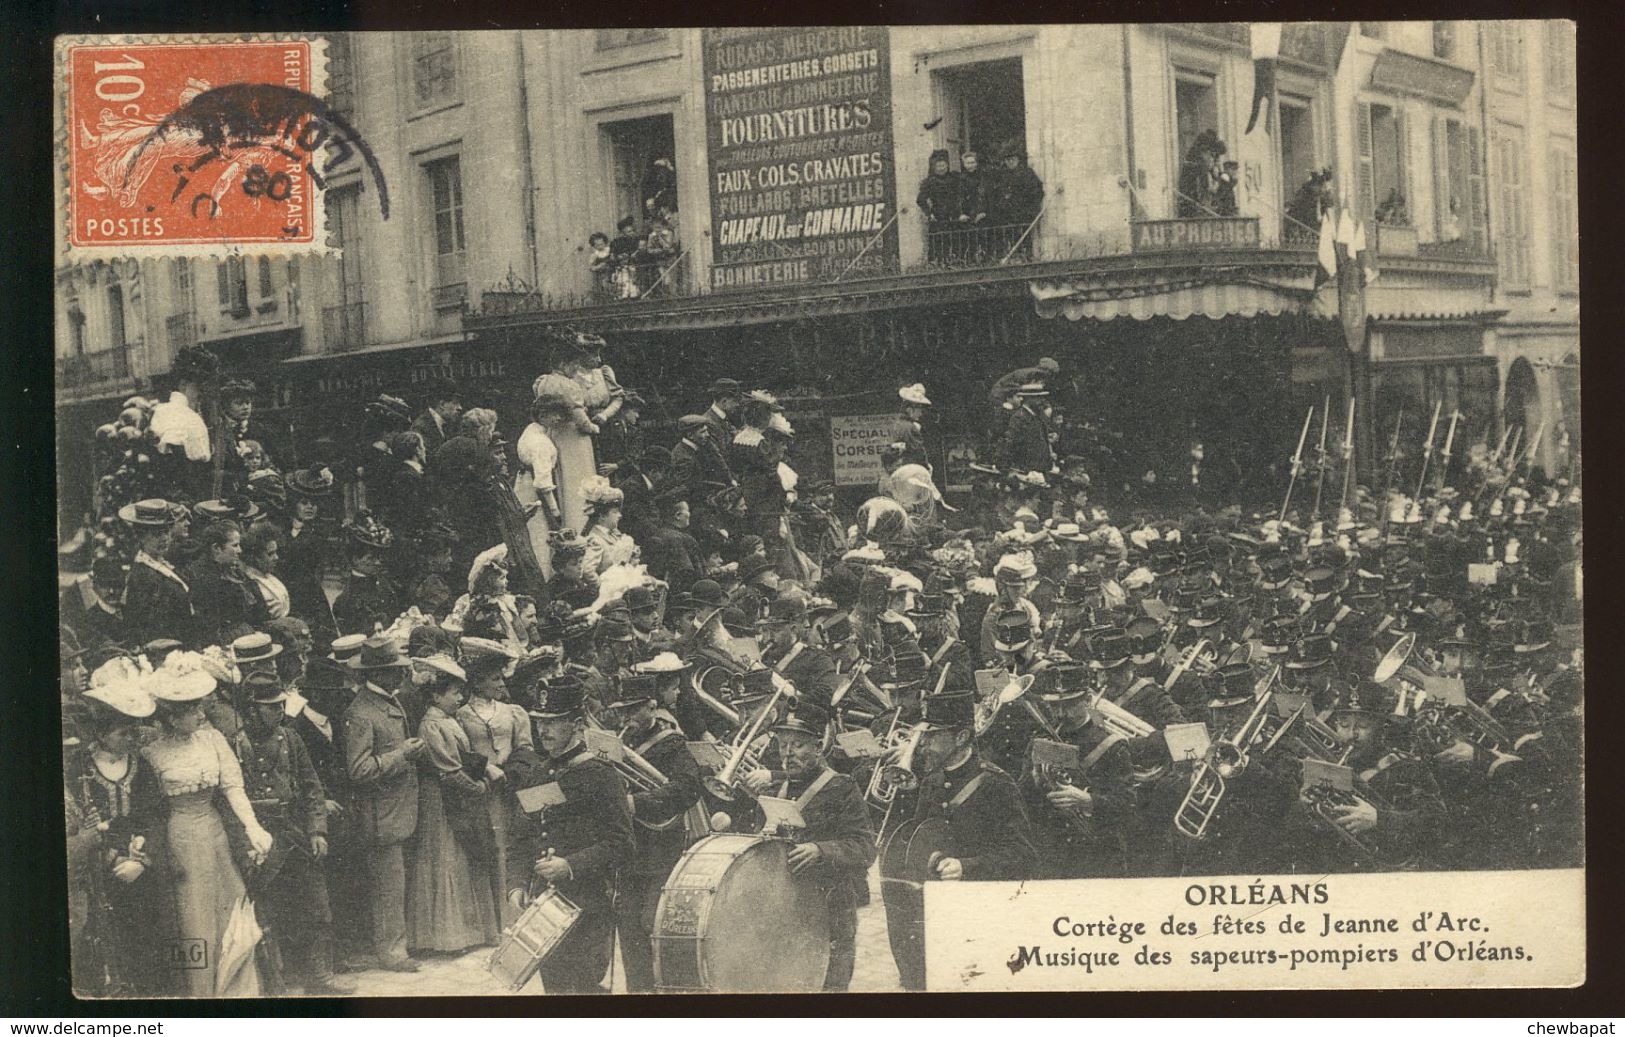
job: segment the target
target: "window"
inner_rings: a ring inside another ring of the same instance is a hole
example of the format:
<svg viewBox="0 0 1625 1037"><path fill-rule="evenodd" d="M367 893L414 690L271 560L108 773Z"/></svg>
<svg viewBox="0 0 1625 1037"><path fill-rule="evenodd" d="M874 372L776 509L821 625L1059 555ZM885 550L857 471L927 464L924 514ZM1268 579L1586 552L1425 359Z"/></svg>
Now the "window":
<svg viewBox="0 0 1625 1037"><path fill-rule="evenodd" d="M1404 111L1382 104L1360 104L1357 118L1360 210L1365 220L1392 225L1410 226L1410 180L1407 123Z"/></svg>
<svg viewBox="0 0 1625 1037"><path fill-rule="evenodd" d="M1503 286L1513 289L1527 288L1529 284L1529 228L1522 133L1516 128L1503 126L1497 130L1495 142L1496 172L1499 180L1498 207L1498 248Z"/></svg>
<svg viewBox="0 0 1625 1037"><path fill-rule="evenodd" d="M269 257L261 256L258 260L258 294L260 301L274 300L275 292L272 271L271 261Z"/></svg>
<svg viewBox="0 0 1625 1037"><path fill-rule="evenodd" d="M326 196L331 234L340 251L338 263L331 266L337 276L336 297L346 304L360 301L362 278L361 272L362 250L359 216L360 187L348 187L329 191Z"/></svg>
<svg viewBox="0 0 1625 1037"><path fill-rule="evenodd" d="M602 129L609 156L613 181L613 212L606 214L600 229L614 237L615 224L624 217L632 217L640 230L646 229L646 221L655 215L644 203L658 193L667 208L675 208L675 187L664 191L654 181L656 160L663 158L671 161L675 154L673 118L669 115L656 115L641 118L605 123Z"/></svg>
<svg viewBox="0 0 1625 1037"><path fill-rule="evenodd" d="M448 32L419 32L412 35L412 76L415 100L419 110L452 103L458 99L458 88L454 36Z"/></svg>
<svg viewBox="0 0 1625 1037"><path fill-rule="evenodd" d="M1434 57L1444 60L1454 60L1457 55L1457 37L1455 23L1450 21L1434 21L1433 26L1433 40L1432 47Z"/></svg>
<svg viewBox="0 0 1625 1037"><path fill-rule="evenodd" d="M1283 198L1281 205L1283 213L1291 209L1296 196L1311 174L1317 172L1314 130L1311 103L1307 98L1284 95L1280 96L1280 155ZM1307 228L1288 223L1287 232L1291 237L1318 232L1318 223L1304 218Z"/></svg>
<svg viewBox="0 0 1625 1037"><path fill-rule="evenodd" d="M113 351L122 352L127 348L123 288L117 284L107 288L107 298L109 321L109 337L110 347Z"/></svg>
<svg viewBox="0 0 1625 1037"><path fill-rule="evenodd" d="M1180 69L1175 70L1175 115L1178 151L1175 161L1183 163L1198 136L1205 131L1218 132L1218 119L1216 78L1211 74Z"/></svg>
<svg viewBox="0 0 1625 1037"><path fill-rule="evenodd" d="M1578 267L1579 263L1577 231L1578 222L1575 155L1568 147L1555 146L1550 150L1549 161L1553 207L1551 213L1553 286L1559 290L1574 291L1578 286Z"/></svg>
<svg viewBox="0 0 1625 1037"><path fill-rule="evenodd" d="M602 51L637 45L666 39L669 33L666 29L641 28L603 29L596 30L596 49Z"/></svg>
<svg viewBox="0 0 1625 1037"><path fill-rule="evenodd" d="M245 318L250 311L247 287L247 278L244 258L235 256L217 264L217 278L218 298L220 309L236 318Z"/></svg>
<svg viewBox="0 0 1625 1037"><path fill-rule="evenodd" d="M1026 151L1026 122L1022 59L1018 57L957 65L933 73L933 87L939 102L937 110L944 118L937 128L942 146L951 152L953 168L958 168L960 155L967 149L978 152L983 169L995 168L1000 147L1013 142Z"/></svg>
<svg viewBox="0 0 1625 1037"><path fill-rule="evenodd" d="M1524 63L1522 30L1516 22L1487 22L1485 28L1489 35L1489 50L1491 67L1501 85L1505 88L1521 90L1524 73Z"/></svg>
<svg viewBox="0 0 1625 1037"><path fill-rule="evenodd" d="M328 104L331 109L347 119L353 117L355 98L354 93L355 77L352 41L349 33L335 33L328 37L327 55L328 59Z"/></svg>
<svg viewBox="0 0 1625 1037"><path fill-rule="evenodd" d="M429 178L434 225L435 283L436 288L462 284L466 281L463 205L459 158L452 157L428 163L424 168Z"/></svg>
<svg viewBox="0 0 1625 1037"><path fill-rule="evenodd" d="M1575 72L1574 65L1575 43L1573 23L1564 21L1550 21L1545 26L1545 74L1548 99L1562 103L1567 102L1573 95L1575 87Z"/></svg>
<svg viewBox="0 0 1625 1037"><path fill-rule="evenodd" d="M189 258L184 257L174 257L171 261L172 292L177 310L190 313L195 307L192 286L192 275Z"/></svg>
<svg viewBox="0 0 1625 1037"><path fill-rule="evenodd" d="M1433 123L1435 240L1444 245L1460 243L1476 254L1487 254L1487 229L1484 180L1482 166L1482 143L1479 129L1454 118L1437 115Z"/></svg>

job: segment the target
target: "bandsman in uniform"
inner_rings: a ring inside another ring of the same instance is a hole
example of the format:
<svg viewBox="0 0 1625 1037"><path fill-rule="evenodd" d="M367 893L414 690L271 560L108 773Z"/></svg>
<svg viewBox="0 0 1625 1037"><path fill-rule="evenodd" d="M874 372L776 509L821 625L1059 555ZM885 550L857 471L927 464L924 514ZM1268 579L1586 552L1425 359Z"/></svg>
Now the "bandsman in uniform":
<svg viewBox="0 0 1625 1037"><path fill-rule="evenodd" d="M933 868L938 879L952 881L1026 880L1037 876L1038 857L1019 790L1008 773L979 757L974 737L974 694L968 689L954 689L926 697L915 764L921 778L916 817L946 817L950 828L949 849Z"/></svg>
<svg viewBox="0 0 1625 1037"><path fill-rule="evenodd" d="M653 672L622 676L616 700L607 707L606 722L619 729L623 743L668 779L659 788L635 790L628 797L634 824L635 853L620 872L615 905L615 914L628 992L653 992L655 980L651 936L661 888L689 843L687 815L701 799L700 773L675 718L656 703L657 680Z"/></svg>
<svg viewBox="0 0 1625 1037"><path fill-rule="evenodd" d="M1038 849L1040 878L1122 877L1127 871L1128 830L1136 804L1129 740L1097 724L1089 707L1092 686L1083 663L1060 663L1048 669L1041 683L1045 690L1040 697L1063 742L1078 750L1079 767L1065 774L1029 765L1020 782Z"/></svg>
<svg viewBox="0 0 1625 1037"><path fill-rule="evenodd" d="M577 925L542 966L539 973L547 993L604 993L602 982L611 964L615 923L611 901L616 871L634 859L632 817L625 784L610 764L598 760L584 744L585 714L584 689L579 679L564 674L543 685L537 708L529 712L535 723L536 749L516 748L505 769L513 795L507 860L508 899L517 911L526 908L534 896L550 885L582 910Z"/></svg>
<svg viewBox="0 0 1625 1037"><path fill-rule="evenodd" d="M798 596L777 598L770 602L765 615L758 624L759 637L763 644L762 660L766 665L789 681L795 688L800 701L813 703L827 710L832 709L832 698L840 682L834 658L826 650L810 645L806 603Z"/></svg>
<svg viewBox="0 0 1625 1037"><path fill-rule="evenodd" d="M793 873L809 875L824 895L828 911L831 951L823 989L828 992L846 992L854 970L859 887L867 884L867 871L876 854L876 841L862 790L854 779L829 768L820 751L831 718L825 708L803 700L773 729L784 777L771 794L795 803L807 827L789 835L794 842L787 859Z"/></svg>
<svg viewBox="0 0 1625 1037"><path fill-rule="evenodd" d="M926 684L927 690L939 687L972 687L974 668L970 647L958 637L956 616L946 595L933 592L926 592L916 596L915 607L908 612L908 617L915 622L918 632L918 644L926 658L928 670Z"/></svg>
<svg viewBox="0 0 1625 1037"><path fill-rule="evenodd" d="M285 727L288 694L275 674L255 671L244 680L250 709L234 746L242 766L245 791L260 822L284 848L270 858L281 863L255 898L261 909L261 921L274 941L288 979L302 987L306 995L341 996L355 992L351 985L335 979L332 922L323 863L328 854L326 807L327 796L303 740Z"/></svg>

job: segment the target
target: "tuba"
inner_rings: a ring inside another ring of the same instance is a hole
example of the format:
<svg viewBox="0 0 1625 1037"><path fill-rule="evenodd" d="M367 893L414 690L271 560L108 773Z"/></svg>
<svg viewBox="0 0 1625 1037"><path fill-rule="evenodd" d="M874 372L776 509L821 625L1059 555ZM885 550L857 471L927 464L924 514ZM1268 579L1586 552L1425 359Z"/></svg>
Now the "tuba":
<svg viewBox="0 0 1625 1037"><path fill-rule="evenodd" d="M716 695L742 671L735 671L721 664L714 663L690 671L687 685L698 701L724 720L732 729L740 725L740 715Z"/></svg>
<svg viewBox="0 0 1625 1037"><path fill-rule="evenodd" d="M866 790L866 799L875 806L889 809L899 791L908 792L918 787L919 777L913 768L913 760L920 738L921 730L918 725L905 729L899 729L899 710L892 720L886 738L882 739L881 744L886 753L877 760Z"/></svg>
<svg viewBox="0 0 1625 1037"><path fill-rule="evenodd" d="M859 659L852 667L842 684L834 692L831 699L831 708L836 711L838 719L854 726L866 726L894 708L888 696L869 679L868 672L872 665L868 659Z"/></svg>
<svg viewBox="0 0 1625 1037"><path fill-rule="evenodd" d="M1367 863L1377 860L1381 849L1370 839L1371 833L1354 834L1339 825L1332 813L1333 809L1342 806L1350 806L1363 801L1377 808L1379 812L1391 810L1391 806L1362 784L1358 791L1348 791L1324 785L1311 786L1303 789L1303 795L1308 804L1311 816L1352 849L1357 859Z"/></svg>
<svg viewBox="0 0 1625 1037"><path fill-rule="evenodd" d="M1019 701L1049 737L1061 742L1057 726L1027 694L1037 677L1030 673L1011 679L997 695L976 703L975 710L974 731L977 738L982 737L993 725L997 718L1006 706Z"/></svg>
<svg viewBox="0 0 1625 1037"><path fill-rule="evenodd" d="M1256 691L1257 702L1250 716L1231 737L1212 742L1206 756L1193 773L1189 790L1175 813L1173 824L1179 834L1194 840L1202 839L1226 791L1226 780L1243 772L1249 763L1249 754L1265 723L1266 713L1274 697L1274 686L1282 669L1278 664L1260 683Z"/></svg>

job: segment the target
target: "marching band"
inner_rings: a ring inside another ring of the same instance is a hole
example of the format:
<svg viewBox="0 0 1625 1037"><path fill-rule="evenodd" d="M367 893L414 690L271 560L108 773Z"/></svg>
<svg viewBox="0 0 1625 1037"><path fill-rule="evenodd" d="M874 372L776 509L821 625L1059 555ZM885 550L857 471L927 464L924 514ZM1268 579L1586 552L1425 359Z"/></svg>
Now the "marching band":
<svg viewBox="0 0 1625 1037"><path fill-rule="evenodd" d="M1120 523L1087 497L1088 477L1075 467L987 475L988 495L964 515L878 496L862 506L845 542L813 557L796 547L789 511L749 506L734 532L767 552L704 572L609 562L583 573L573 538L554 535L548 584L507 591L504 551L477 555L456 632L414 607L393 623L341 624L330 651L244 676L252 652L215 649L201 622L164 622L186 605L187 578L167 560L194 511L154 498L122 509L139 545L122 603L141 641L65 648L64 702L77 746L66 790L80 831L104 840L77 875L94 891L86 926L110 961L125 957L156 902L130 896L143 870L161 875L163 798L131 733L177 680L206 681L219 715L248 710L254 724L232 737L251 781L288 819L273 842L302 841L305 858L276 885L262 847L216 863L286 903L289 876L316 875L338 891L357 886L334 863L364 871L373 963L410 971L406 931L435 924L419 903L403 916L407 842L427 838L419 782L433 782L468 875L505 875L492 973L516 990L537 974L547 992L601 992L617 959L628 990L846 990L854 974L858 909L879 891L900 986L925 989L923 889L928 882L1562 866L1579 859L1582 667L1566 580L1577 566L1579 490L1508 455L1451 488L1424 466L1414 493L1365 491L1345 477L1342 498L1303 506L1301 448L1280 513L1145 515ZM780 437L772 397L719 382L712 410L682 424L692 477L668 490L724 526L743 467ZM260 911L259 923L290 957L309 954L306 928L342 943L332 912ZM347 527L351 558L381 558L390 533L371 520ZM218 554L261 509L241 498L229 536L204 538ZM288 738L311 744L292 776L276 773ZM310 990L343 989L331 966L314 965ZM503 737L458 738L471 716ZM618 516L622 499L599 492L588 507ZM762 419L733 434L736 409ZM378 588L382 575L364 571L353 587ZM335 602L315 573L316 602ZM135 777L107 777L123 758ZM126 982L156 983L125 966Z"/></svg>

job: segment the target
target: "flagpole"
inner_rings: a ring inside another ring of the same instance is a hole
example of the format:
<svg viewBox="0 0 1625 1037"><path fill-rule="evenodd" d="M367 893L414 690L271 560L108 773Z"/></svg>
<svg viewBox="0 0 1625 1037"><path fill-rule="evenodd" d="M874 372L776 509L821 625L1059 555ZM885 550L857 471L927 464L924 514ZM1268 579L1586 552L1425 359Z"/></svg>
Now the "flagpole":
<svg viewBox="0 0 1625 1037"><path fill-rule="evenodd" d="M1278 521L1284 521L1286 516L1297 478L1302 468L1302 453L1314 411L1313 405L1306 414L1295 453L1291 461L1291 473L1288 487L1282 504Z"/></svg>

